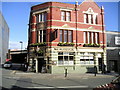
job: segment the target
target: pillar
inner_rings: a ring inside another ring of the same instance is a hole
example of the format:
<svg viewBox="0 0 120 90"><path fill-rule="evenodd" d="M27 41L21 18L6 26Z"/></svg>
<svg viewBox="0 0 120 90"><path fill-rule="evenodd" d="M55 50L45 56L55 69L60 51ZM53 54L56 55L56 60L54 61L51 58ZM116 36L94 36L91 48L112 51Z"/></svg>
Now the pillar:
<svg viewBox="0 0 120 90"><path fill-rule="evenodd" d="M37 34L36 29L36 17L33 13L31 21L31 43L36 43L36 34L37 36L36 32Z"/></svg>
<svg viewBox="0 0 120 90"><path fill-rule="evenodd" d="M36 73L38 73L38 59L36 57L35 61L36 59Z"/></svg>
<svg viewBox="0 0 120 90"><path fill-rule="evenodd" d="M94 65L97 66L98 64L98 58L97 53L94 53Z"/></svg>

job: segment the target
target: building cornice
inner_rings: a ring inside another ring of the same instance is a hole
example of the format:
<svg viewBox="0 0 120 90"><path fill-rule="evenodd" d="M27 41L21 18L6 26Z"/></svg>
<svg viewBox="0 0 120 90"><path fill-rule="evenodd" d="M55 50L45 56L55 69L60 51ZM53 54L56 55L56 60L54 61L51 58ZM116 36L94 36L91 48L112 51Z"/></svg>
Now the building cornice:
<svg viewBox="0 0 120 90"><path fill-rule="evenodd" d="M116 49L120 49L120 47L107 47L107 49L115 50Z"/></svg>
<svg viewBox="0 0 120 90"><path fill-rule="evenodd" d="M36 14L38 14L44 12L48 12L49 10L49 8L48 7L44 8L35 10L32 10L33 15Z"/></svg>
<svg viewBox="0 0 120 90"><path fill-rule="evenodd" d="M51 27L47 27L47 29L61 29L72 30L76 30L76 28L71 28L73 27L68 28L59 26L53 26ZM83 29L77 28L78 31L84 31L97 32L102 32L100 33L104 32L101 30L89 29L85 28Z"/></svg>
<svg viewBox="0 0 120 90"><path fill-rule="evenodd" d="M91 25L96 26L101 26L103 25L97 24L91 24L80 22L76 22L79 24ZM51 21L62 22L66 22L73 23L77 23L72 21L68 21L56 20L48 20L46 21ZM103 26L105 26L104 24Z"/></svg>
<svg viewBox="0 0 120 90"><path fill-rule="evenodd" d="M106 34L120 34L120 32L110 31L106 31Z"/></svg>

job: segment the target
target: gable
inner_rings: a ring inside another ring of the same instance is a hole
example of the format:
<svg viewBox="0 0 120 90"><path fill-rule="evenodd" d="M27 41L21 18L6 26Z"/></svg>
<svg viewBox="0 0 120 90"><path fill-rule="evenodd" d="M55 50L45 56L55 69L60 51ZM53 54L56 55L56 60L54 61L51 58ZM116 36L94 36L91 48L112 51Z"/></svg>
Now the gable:
<svg viewBox="0 0 120 90"><path fill-rule="evenodd" d="M79 6L80 10L83 11L87 11L90 7L94 12L99 13L101 12L101 8L96 4L98 3L96 3L92 0L86 0L82 2Z"/></svg>

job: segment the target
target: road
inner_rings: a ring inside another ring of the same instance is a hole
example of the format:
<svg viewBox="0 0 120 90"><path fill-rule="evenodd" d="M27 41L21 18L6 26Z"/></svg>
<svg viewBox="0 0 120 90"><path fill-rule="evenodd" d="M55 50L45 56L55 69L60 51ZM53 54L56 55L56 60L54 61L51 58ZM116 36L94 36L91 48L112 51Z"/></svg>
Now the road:
<svg viewBox="0 0 120 90"><path fill-rule="evenodd" d="M39 74L34 73L30 73L17 71L5 69L2 69L2 90L34 90L32 89L37 90L45 90L43 89L48 90L92 90L93 87L94 89L94 87L108 83L109 83L116 77L112 75L101 75L101 74L96 76L96 77L92 74L68 74L68 77L65 78L64 75L60 74L61 75L56 74L52 75L53 74L45 74L37 73Z"/></svg>

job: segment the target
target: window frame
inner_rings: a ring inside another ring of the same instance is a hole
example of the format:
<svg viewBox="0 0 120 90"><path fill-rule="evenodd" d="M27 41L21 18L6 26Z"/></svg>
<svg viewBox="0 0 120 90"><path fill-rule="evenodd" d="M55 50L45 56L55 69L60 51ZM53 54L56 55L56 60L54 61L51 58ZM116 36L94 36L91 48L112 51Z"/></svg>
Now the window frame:
<svg viewBox="0 0 120 90"><path fill-rule="evenodd" d="M63 29L60 29L60 34L59 35L60 35L59 40L60 42L68 42L68 43L72 43L73 42L73 31L72 30L63 30ZM66 36L65 36L65 32L66 32ZM67 41L65 41L65 37ZM70 37L71 37L71 40L70 40ZM71 34L69 34L71 32ZM72 35L70 36L70 35ZM62 37L61 37L62 36ZM62 40L61 40L62 39Z"/></svg>
<svg viewBox="0 0 120 90"><path fill-rule="evenodd" d="M99 44L99 33L98 32L94 32L84 31L83 34L84 32L83 36L85 45L86 44L92 44L90 43L94 44L92 43L96 44Z"/></svg>
<svg viewBox="0 0 120 90"><path fill-rule="evenodd" d="M87 54L83 52L81 52L80 60L80 64L83 65L93 65L94 63L94 54L89 52ZM92 60L91 58L92 56Z"/></svg>
<svg viewBox="0 0 120 90"><path fill-rule="evenodd" d="M36 19L37 23L44 22L48 21L47 20L47 12L41 12L43 13L39 13L36 15Z"/></svg>
<svg viewBox="0 0 120 90"><path fill-rule="evenodd" d="M72 52L62 52L62 54L59 54L61 52L58 52L58 62L57 65L59 66L63 66L67 65L71 66L69 65L73 66L74 64L74 51L72 55L70 53ZM59 57L63 57L63 60L59 60ZM59 61L63 61L61 65L59 62ZM73 60L69 58L72 57L73 59ZM65 57L67 57L66 61L65 58ZM66 53L67 53L67 54L66 55Z"/></svg>
<svg viewBox="0 0 120 90"><path fill-rule="evenodd" d="M71 13L72 12L68 11L61 10L61 20L63 21L67 21L67 22L71 21Z"/></svg>
<svg viewBox="0 0 120 90"><path fill-rule="evenodd" d="M47 42L46 41L46 30L38 30L37 35L37 43ZM44 34L44 32L45 32L45 33ZM44 38L45 38L45 39L44 40Z"/></svg>

